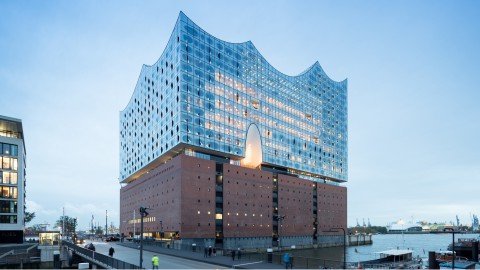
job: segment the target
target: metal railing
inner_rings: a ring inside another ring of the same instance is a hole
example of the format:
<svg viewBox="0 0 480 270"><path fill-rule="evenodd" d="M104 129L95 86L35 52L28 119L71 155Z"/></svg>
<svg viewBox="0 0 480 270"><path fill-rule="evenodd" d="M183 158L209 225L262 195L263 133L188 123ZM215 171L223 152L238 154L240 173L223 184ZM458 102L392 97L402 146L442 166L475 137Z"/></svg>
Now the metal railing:
<svg viewBox="0 0 480 270"><path fill-rule="evenodd" d="M136 265L116 259L112 257L81 247L71 242L66 241L62 241L62 245L67 247L76 253L85 257L93 263L100 263L108 267L118 269L140 269L140 267Z"/></svg>
<svg viewBox="0 0 480 270"><path fill-rule="evenodd" d="M343 261L337 261L333 260L323 259L309 257L291 256L291 260L293 268L310 269L343 269ZM272 257L272 263L277 264L284 264L282 258L283 254L278 253L274 253Z"/></svg>
<svg viewBox="0 0 480 270"><path fill-rule="evenodd" d="M334 260L323 259L308 257L295 256L291 256L293 265L294 268L313 269L339 269L343 267L343 262ZM170 241L144 241L144 248L152 247L167 248L173 249L189 251L203 254L205 251L205 246L198 245L194 246L180 243L170 243ZM240 260L259 261L268 262L268 255L265 250L249 251L241 250L241 255ZM282 257L284 252L275 251L272 255L272 263L274 264L283 265ZM224 249L216 248L216 256L223 256L230 257L232 253L232 249ZM125 242L122 244L137 248L138 248L138 241L133 241L129 242ZM356 268L358 263L354 263L346 262L347 268ZM235 261L238 261L238 250L235 249ZM284 251L288 253L288 250Z"/></svg>
<svg viewBox="0 0 480 270"><path fill-rule="evenodd" d="M24 263L32 262L33 261L37 261L39 252L36 248L39 244L33 244L30 246L22 246L22 248L18 249L13 249L1 255L0 256L0 264L16 264L21 262Z"/></svg>

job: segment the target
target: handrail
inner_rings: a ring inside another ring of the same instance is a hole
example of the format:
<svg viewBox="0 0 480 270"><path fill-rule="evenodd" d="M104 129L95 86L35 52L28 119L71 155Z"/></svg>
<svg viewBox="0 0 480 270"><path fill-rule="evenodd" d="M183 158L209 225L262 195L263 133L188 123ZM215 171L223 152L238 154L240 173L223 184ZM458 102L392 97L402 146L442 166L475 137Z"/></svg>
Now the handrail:
<svg viewBox="0 0 480 270"><path fill-rule="evenodd" d="M119 260L101 253L96 252L79 246L73 243L68 241L62 240L62 244L63 244L68 248L74 251L83 257L85 257L95 263L103 264L105 266L116 269L140 269L138 266L124 261Z"/></svg>
<svg viewBox="0 0 480 270"><path fill-rule="evenodd" d="M13 255L14 254L14 250L11 250L7 252L1 255L0 254L0 259L5 257L9 255Z"/></svg>
<svg viewBox="0 0 480 270"><path fill-rule="evenodd" d="M28 253L31 249L32 249L38 246L38 242L37 244L33 244L33 245L26 249Z"/></svg>

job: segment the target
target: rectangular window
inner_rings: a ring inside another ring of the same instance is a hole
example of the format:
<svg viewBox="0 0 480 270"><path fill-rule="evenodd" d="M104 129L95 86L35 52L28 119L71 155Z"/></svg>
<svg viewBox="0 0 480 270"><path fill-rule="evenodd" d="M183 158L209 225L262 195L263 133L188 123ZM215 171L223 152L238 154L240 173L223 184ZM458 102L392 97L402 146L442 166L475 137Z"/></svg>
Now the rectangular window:
<svg viewBox="0 0 480 270"><path fill-rule="evenodd" d="M1 192L0 197L4 198L13 199L17 199L17 187L1 187Z"/></svg>
<svg viewBox="0 0 480 270"><path fill-rule="evenodd" d="M15 172L11 172L10 175L10 184L16 185L17 183L17 173Z"/></svg>
<svg viewBox="0 0 480 270"><path fill-rule="evenodd" d="M6 155L10 155L11 151L10 148L10 144L3 144L3 154Z"/></svg>
<svg viewBox="0 0 480 270"><path fill-rule="evenodd" d="M11 163L10 165L11 159L12 158L7 157L3 157L2 162L2 168L5 169L11 169Z"/></svg>
<svg viewBox="0 0 480 270"><path fill-rule="evenodd" d="M10 182L11 175L10 172L3 172L3 182L1 183L5 184L9 184Z"/></svg>
<svg viewBox="0 0 480 270"><path fill-rule="evenodd" d="M11 158L11 162L12 170L17 171L18 169L18 159L14 158Z"/></svg>
<svg viewBox="0 0 480 270"><path fill-rule="evenodd" d="M1 192L0 196L3 198L10 198L10 191L9 187L1 187Z"/></svg>
<svg viewBox="0 0 480 270"><path fill-rule="evenodd" d="M11 198L16 199L17 199L17 188L15 187L10 187L10 190Z"/></svg>
<svg viewBox="0 0 480 270"><path fill-rule="evenodd" d="M11 155L14 156L18 156L18 146L16 145L11 145Z"/></svg>
<svg viewBox="0 0 480 270"><path fill-rule="evenodd" d="M17 222L17 216L15 215L1 215L0 218L0 223L7 224L16 224Z"/></svg>
<svg viewBox="0 0 480 270"><path fill-rule="evenodd" d="M9 201L0 201L0 213L17 213L17 202Z"/></svg>

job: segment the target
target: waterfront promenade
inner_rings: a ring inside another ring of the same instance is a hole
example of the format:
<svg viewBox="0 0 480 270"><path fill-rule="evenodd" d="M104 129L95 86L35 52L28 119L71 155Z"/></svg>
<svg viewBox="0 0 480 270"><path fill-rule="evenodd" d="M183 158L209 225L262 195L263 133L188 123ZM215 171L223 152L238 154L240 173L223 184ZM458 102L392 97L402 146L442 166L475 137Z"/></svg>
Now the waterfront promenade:
<svg viewBox="0 0 480 270"><path fill-rule="evenodd" d="M214 257L204 258L203 253L194 252L183 250L170 249L154 246L145 245L144 248L144 267L151 268L151 259L155 253L158 255L160 263L159 269L184 269L188 268L201 269L224 269L228 268L251 269L278 269L284 267L281 265L268 263L262 260L254 260L244 259L232 261L231 256L222 256L218 255ZM139 250L136 248L139 244L127 243L121 243L91 242L95 245L97 253L108 254L108 249L113 246L115 250L114 258L116 258L132 264L139 265Z"/></svg>
<svg viewBox="0 0 480 270"><path fill-rule="evenodd" d="M226 267L219 266L219 265L196 261L191 260L167 255L144 250L143 257L143 263L145 268L152 268L151 261L152 257L157 254L159 258L159 268L162 269L225 269ZM113 257L132 264L139 265L139 250L119 245L115 243L97 242L92 242L95 246L96 252L108 255L108 251L110 247L114 247L115 252Z"/></svg>

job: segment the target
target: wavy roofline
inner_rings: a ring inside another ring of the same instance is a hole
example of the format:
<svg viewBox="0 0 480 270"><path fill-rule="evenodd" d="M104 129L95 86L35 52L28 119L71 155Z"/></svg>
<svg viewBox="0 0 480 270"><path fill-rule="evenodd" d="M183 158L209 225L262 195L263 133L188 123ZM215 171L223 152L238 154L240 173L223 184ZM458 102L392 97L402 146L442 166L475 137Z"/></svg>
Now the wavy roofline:
<svg viewBox="0 0 480 270"><path fill-rule="evenodd" d="M183 15L190 23L196 26L209 35L213 38L224 43L230 44L235 46L242 45L250 44L252 47L258 54L270 67L283 76L290 78L299 78L308 75L313 71L315 67L319 68L321 73L322 73L332 82L337 84L346 85L348 81L348 77L340 81L333 80L325 71L320 64L318 60L316 61L310 66L303 71L296 75L290 75L283 72L278 69L271 64L262 54L251 40L246 41L242 42L232 42L221 39L207 31L192 20L182 11L180 11L167 43L162 53L158 59L151 65L143 64L134 89L136 90L138 85L141 81L141 77L145 69L153 67L158 64L160 60L164 55L171 40L173 35L177 29L177 27ZM125 106L119 113L121 114L123 112L128 108L132 101L135 93L135 90L131 95L130 99Z"/></svg>
<svg viewBox="0 0 480 270"><path fill-rule="evenodd" d="M249 40L242 42L232 42L221 39L207 31L192 20L181 10L179 13L179 20L182 15L187 19L193 24L214 38L222 42L229 44L236 45L251 44L252 46L265 62L276 71L284 76L292 78L297 78L309 74L317 65L323 74L331 81L335 83L342 84L347 83L348 77L340 81L333 80L325 71L320 64L318 60L316 61L310 66L303 71L296 75L290 75L283 72L278 69L271 64L263 55L260 51L251 40Z"/></svg>
<svg viewBox="0 0 480 270"><path fill-rule="evenodd" d="M180 12L179 16L178 16L173 28L167 42L161 54L158 58L152 65L142 64L142 66L135 85L134 90L129 100L125 106L119 113L120 114L123 112L128 108L131 103L138 85L140 83L142 74L146 68L151 68L158 64L160 60L163 57L174 34L177 29L177 25L179 24L181 17L182 13L186 18L186 16L184 13L180 11Z"/></svg>

